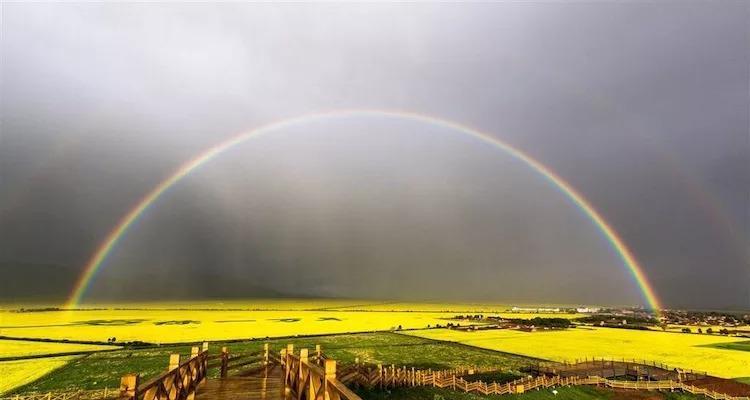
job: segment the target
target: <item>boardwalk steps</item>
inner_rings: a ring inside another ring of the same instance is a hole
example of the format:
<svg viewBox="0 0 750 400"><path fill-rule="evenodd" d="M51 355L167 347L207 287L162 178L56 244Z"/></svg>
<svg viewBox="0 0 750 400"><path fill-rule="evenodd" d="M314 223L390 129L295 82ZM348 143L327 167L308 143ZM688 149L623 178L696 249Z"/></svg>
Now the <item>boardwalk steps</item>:
<svg viewBox="0 0 750 400"><path fill-rule="evenodd" d="M210 380L202 387L198 389L197 395L197 399L234 400L263 400L280 399L281 388L280 379L276 375L267 378L259 377L231 377L215 380Z"/></svg>

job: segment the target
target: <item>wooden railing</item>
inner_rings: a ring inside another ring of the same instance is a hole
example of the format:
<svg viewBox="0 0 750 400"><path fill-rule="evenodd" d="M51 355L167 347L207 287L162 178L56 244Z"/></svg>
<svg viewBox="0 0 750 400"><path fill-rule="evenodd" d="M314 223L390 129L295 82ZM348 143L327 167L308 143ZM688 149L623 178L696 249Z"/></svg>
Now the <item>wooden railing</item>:
<svg viewBox="0 0 750 400"><path fill-rule="evenodd" d="M184 400L193 399L199 386L205 382L207 376L208 360L208 344L204 343L202 350L197 347L192 347L191 356L186 362L181 362L179 354L171 354L170 359L170 364L167 372L152 379L145 384L141 384L139 374L128 374L121 379L120 394L120 399L137 400Z"/></svg>
<svg viewBox="0 0 750 400"><path fill-rule="evenodd" d="M222 347L221 353L217 356L209 357L209 360L213 360L207 364L209 368L219 367L219 376L226 379L232 371L237 372L241 371L246 374L254 372L265 368L271 362L269 350L269 345L266 343L261 351L246 353L238 355L231 355L227 347ZM255 366L255 368L245 369L250 366Z"/></svg>
<svg viewBox="0 0 750 400"><path fill-rule="evenodd" d="M336 370L336 361L322 356L318 349L316 356L311 359L307 349L301 349L298 356L294 354L294 347L290 344L279 353L282 367L282 376L281 398L287 400L361 400L361 398L337 379Z"/></svg>
<svg viewBox="0 0 750 400"><path fill-rule="evenodd" d="M346 385L356 387L364 387L369 389L376 388L387 388L416 386L420 386L426 377L433 375L437 377L452 376L452 375L459 376L472 375L476 373L492 372L501 371L497 368L488 368L466 367L434 371L430 370L419 370L411 366L411 368L404 366L398 368L394 365L389 366L356 364L342 368L337 375L339 380Z"/></svg>

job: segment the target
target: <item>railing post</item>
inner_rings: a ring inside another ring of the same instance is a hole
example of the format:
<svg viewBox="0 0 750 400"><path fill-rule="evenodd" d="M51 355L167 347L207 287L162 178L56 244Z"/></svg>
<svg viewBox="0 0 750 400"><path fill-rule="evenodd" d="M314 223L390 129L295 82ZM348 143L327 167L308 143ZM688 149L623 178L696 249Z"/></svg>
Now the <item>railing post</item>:
<svg viewBox="0 0 750 400"><path fill-rule="evenodd" d="M227 348L228 347L222 347L221 352L221 358L220 377L225 379L228 375L229 352Z"/></svg>
<svg viewBox="0 0 750 400"><path fill-rule="evenodd" d="M263 355L264 362L263 360L264 365L268 365L269 363L269 345L270 344L266 343L264 345L264 357Z"/></svg>
<svg viewBox="0 0 750 400"><path fill-rule="evenodd" d="M291 396L291 389L289 386L289 375L291 374L290 367L290 358L291 352L290 348L293 349L293 345L289 344L286 349L280 350L280 357L282 365L281 374L282 379L280 391L281 389L281 399L289 399Z"/></svg>
<svg viewBox="0 0 750 400"><path fill-rule="evenodd" d="M317 343L315 347L316 355L319 361L321 359L322 355L321 345Z"/></svg>
<svg viewBox="0 0 750 400"><path fill-rule="evenodd" d="M193 358L197 356L199 354L200 350L198 346L193 346L191 349L191 358Z"/></svg>
<svg viewBox="0 0 750 400"><path fill-rule="evenodd" d="M330 388L329 381L336 379L336 360L326 360L324 366L325 375L324 382L324 400L330 400L333 398L332 394L333 390Z"/></svg>
<svg viewBox="0 0 750 400"><path fill-rule="evenodd" d="M180 354L170 354L168 369L166 370L170 371L176 368L180 365Z"/></svg>
<svg viewBox="0 0 750 400"><path fill-rule="evenodd" d="M137 389L138 388L140 379L139 374L130 374L126 375L121 378L120 389L120 399L131 399L135 400L138 394Z"/></svg>
<svg viewBox="0 0 750 400"><path fill-rule="evenodd" d="M379 378L379 383L381 390L384 386L384 382L385 378L382 364L378 363L380 364L377 364Z"/></svg>

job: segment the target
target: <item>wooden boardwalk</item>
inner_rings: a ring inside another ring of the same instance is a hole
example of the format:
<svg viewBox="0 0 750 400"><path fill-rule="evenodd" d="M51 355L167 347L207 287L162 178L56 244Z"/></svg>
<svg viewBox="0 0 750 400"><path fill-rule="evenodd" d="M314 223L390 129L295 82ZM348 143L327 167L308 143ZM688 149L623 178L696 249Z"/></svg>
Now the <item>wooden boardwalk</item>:
<svg viewBox="0 0 750 400"><path fill-rule="evenodd" d="M233 400L276 400L281 398L281 369L275 366L265 371L249 376L235 376L219 379L210 379L198 389L196 399Z"/></svg>

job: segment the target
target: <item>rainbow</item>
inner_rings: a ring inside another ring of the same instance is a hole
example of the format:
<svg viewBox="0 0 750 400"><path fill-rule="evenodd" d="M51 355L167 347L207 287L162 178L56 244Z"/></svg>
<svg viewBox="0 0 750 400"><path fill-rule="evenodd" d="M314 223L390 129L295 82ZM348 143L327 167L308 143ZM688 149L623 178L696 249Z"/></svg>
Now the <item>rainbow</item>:
<svg viewBox="0 0 750 400"><path fill-rule="evenodd" d="M183 164L168 177L151 190L128 212L119 221L90 258L78 280L66 304L66 308L77 308L93 279L101 268L113 249L150 206L154 204L167 190L198 168L228 150L250 139L255 138L294 126L332 118L373 116L409 120L448 129L476 139L499 149L532 168L571 200L598 229L618 255L640 289L643 299L650 308L658 313L662 307L640 264L621 238L604 218L584 197L562 178L546 166L529 155L486 133L462 124L440 118L409 112L366 109L362 110L337 110L328 112L309 114L281 120L267 124L237 135L217 144Z"/></svg>

